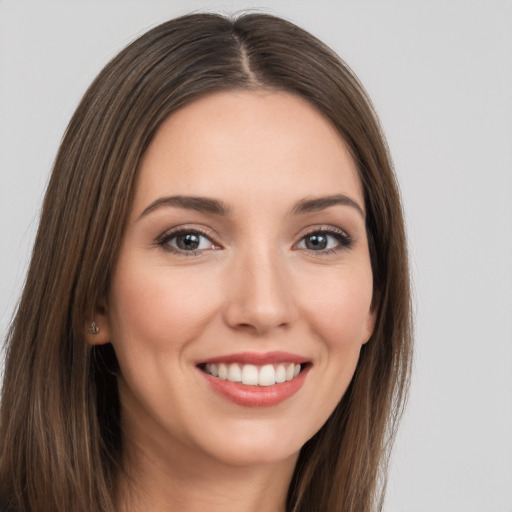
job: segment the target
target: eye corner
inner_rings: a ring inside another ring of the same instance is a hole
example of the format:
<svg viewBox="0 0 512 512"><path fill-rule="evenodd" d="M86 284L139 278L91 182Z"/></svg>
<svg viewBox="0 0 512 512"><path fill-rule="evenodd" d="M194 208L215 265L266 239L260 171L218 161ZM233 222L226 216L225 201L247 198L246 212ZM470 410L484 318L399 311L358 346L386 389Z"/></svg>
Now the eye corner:
<svg viewBox="0 0 512 512"><path fill-rule="evenodd" d="M321 256L334 254L340 251L350 249L354 243L354 239L344 230L340 228L332 226L316 226L310 228L304 233L301 234L299 241L295 244L295 248L306 251L316 256Z"/></svg>
<svg viewBox="0 0 512 512"><path fill-rule="evenodd" d="M216 237L211 233L206 230L195 227L181 226L168 230L159 236L155 242L156 246L166 252L179 256L183 256L187 257L192 256L199 257L210 251L217 251L222 249L222 246L216 241Z"/></svg>

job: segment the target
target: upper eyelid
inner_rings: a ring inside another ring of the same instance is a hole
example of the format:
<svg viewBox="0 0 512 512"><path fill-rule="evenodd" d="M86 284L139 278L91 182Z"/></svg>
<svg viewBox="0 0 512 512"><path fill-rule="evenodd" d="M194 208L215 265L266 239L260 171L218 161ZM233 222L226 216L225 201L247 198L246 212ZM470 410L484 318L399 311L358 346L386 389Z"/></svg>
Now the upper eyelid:
<svg viewBox="0 0 512 512"><path fill-rule="evenodd" d="M346 230L330 225L325 225L321 226L312 226L307 231L300 234L298 240L294 243L293 247L297 247L306 237L318 233L322 233L337 239L339 246L336 248L326 249L317 251L313 251L319 256L345 249L349 249L352 247L355 240Z"/></svg>
<svg viewBox="0 0 512 512"><path fill-rule="evenodd" d="M202 227L192 226L182 225L184 226L176 226L172 228L167 229L156 238L156 241L159 243L184 233L197 233L209 239L213 243L220 245L218 241L218 235L210 229Z"/></svg>
<svg viewBox="0 0 512 512"><path fill-rule="evenodd" d="M157 248L177 257L193 257L198 258L205 255L208 251L213 250L221 249L223 248L212 236L208 234L202 229L182 227L175 227L166 231L156 239L155 244ZM212 247L208 248L188 250L184 250L177 247L169 242L182 234L186 234L188 233L196 233L205 238L211 243Z"/></svg>
<svg viewBox="0 0 512 512"><path fill-rule="evenodd" d="M314 233L330 233L342 235L348 238L353 239L353 238L348 231L339 227L330 225L313 225L304 228L296 235L300 241L304 236Z"/></svg>
<svg viewBox="0 0 512 512"><path fill-rule="evenodd" d="M160 245L177 236L183 233L188 233L195 232L209 239L213 244L223 248L223 244L219 240L220 236L213 230L202 226L192 225L181 225L167 229L156 238L156 243ZM353 242L355 238L350 235L348 231L337 226L321 224L316 224L304 227L293 237L295 241L293 245L297 245L304 237L316 233L325 233L330 234L333 236L338 235L344 238L348 241Z"/></svg>

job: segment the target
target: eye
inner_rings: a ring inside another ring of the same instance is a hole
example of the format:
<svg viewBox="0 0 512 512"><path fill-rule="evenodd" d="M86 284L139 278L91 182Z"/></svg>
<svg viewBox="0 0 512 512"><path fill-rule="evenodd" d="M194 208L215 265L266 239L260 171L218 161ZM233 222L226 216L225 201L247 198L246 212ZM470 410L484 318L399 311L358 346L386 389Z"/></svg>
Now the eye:
<svg viewBox="0 0 512 512"><path fill-rule="evenodd" d="M298 249L305 249L309 251L331 253L336 251L345 247L350 247L352 243L352 239L347 234L342 231L328 229L330 230L320 230L309 233L302 237L297 246Z"/></svg>
<svg viewBox="0 0 512 512"><path fill-rule="evenodd" d="M209 237L199 231L191 230L182 230L178 232L172 232L165 235L158 241L158 245L160 246L165 250L181 254L195 255L205 250L209 250L218 249L219 247L213 243Z"/></svg>

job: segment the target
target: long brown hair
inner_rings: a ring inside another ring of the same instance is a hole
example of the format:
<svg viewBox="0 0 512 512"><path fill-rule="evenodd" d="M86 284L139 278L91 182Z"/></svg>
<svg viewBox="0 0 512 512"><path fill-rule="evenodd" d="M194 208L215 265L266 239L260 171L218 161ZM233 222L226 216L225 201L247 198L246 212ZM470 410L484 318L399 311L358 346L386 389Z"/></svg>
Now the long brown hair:
<svg viewBox="0 0 512 512"><path fill-rule="evenodd" d="M264 14L247 14L232 20L215 14L194 14L166 22L143 35L112 60L90 86L69 124L57 156L44 201L40 223L24 290L7 339L7 353L0 417L0 494L16 512L95 511L115 512L115 484L121 449L115 353L110 345L91 348L85 341L85 327L99 298L106 295L118 253L140 159L161 123L176 109L209 92L229 89L269 89L290 91L308 100L332 122L352 152L364 190L367 230L374 281L373 307L376 312L376 325L371 339L363 346L355 375L346 393L324 426L302 449L289 490L287 511L300 512L362 512L381 509L388 453L407 392L411 355L411 329L409 279L403 219L398 190L384 139L369 99L354 75L336 54L307 32L286 21Z"/></svg>

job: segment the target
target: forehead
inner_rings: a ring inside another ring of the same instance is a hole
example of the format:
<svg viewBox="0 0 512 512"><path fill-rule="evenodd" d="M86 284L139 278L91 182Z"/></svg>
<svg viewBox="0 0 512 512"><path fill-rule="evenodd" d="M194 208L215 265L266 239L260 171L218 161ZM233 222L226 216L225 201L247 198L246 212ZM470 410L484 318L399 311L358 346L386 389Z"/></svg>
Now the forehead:
<svg viewBox="0 0 512 512"><path fill-rule="evenodd" d="M344 141L335 128L317 109L304 99L287 92L251 91L223 91L203 97L174 112L160 127L141 161L135 197L135 209L144 208L144 203L160 195L168 194L221 195L228 201L263 199L274 192L284 201L289 195L291 201L300 196L311 196L337 193L349 193L362 204L362 190L355 163Z"/></svg>

